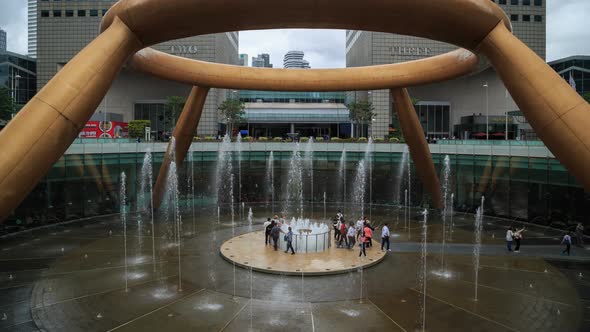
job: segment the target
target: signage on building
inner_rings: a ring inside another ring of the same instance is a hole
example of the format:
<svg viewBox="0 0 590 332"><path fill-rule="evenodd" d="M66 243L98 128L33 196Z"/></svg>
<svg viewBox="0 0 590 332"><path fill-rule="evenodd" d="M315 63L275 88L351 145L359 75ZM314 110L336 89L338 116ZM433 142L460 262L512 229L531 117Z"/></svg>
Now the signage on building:
<svg viewBox="0 0 590 332"><path fill-rule="evenodd" d="M171 45L170 48L170 54L178 55L195 54L197 53L198 49L196 45L190 45L184 44L186 45Z"/></svg>
<svg viewBox="0 0 590 332"><path fill-rule="evenodd" d="M102 121L88 121L83 130L79 133L79 138L123 138L128 137L128 123L124 122Z"/></svg>
<svg viewBox="0 0 590 332"><path fill-rule="evenodd" d="M394 56L428 56L432 54L432 52L431 48L425 47L414 47L408 46L410 47L402 46L392 46L391 49L391 54Z"/></svg>

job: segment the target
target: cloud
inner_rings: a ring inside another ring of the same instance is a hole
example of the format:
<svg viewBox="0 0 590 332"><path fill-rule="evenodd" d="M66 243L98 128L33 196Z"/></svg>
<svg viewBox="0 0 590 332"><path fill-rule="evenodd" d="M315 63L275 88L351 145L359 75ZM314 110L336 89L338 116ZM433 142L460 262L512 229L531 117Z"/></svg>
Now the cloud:
<svg viewBox="0 0 590 332"><path fill-rule="evenodd" d="M313 68L332 68L345 66L345 33L341 30L282 29L276 30L245 31L240 33L240 52L249 54L250 58L260 53L270 53L271 61L276 68L281 68L283 56L288 50L300 50L306 53L305 57L310 63ZM579 54L590 55L590 20L586 17L590 10L590 0L546 0L547 4L547 57L548 61ZM27 0L0 0L0 25L8 34L8 49L13 52L27 54Z"/></svg>

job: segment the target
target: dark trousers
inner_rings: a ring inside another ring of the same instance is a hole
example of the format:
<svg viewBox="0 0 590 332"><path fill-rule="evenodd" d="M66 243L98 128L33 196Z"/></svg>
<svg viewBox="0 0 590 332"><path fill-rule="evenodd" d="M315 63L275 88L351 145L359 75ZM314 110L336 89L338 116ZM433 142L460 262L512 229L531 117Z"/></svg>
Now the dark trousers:
<svg viewBox="0 0 590 332"><path fill-rule="evenodd" d="M566 244L566 250L565 248L562 252L563 255L563 253L567 253L569 257L570 254L571 244Z"/></svg>
<svg viewBox="0 0 590 332"><path fill-rule="evenodd" d="M508 251L512 251L512 241L506 241L507 245L507 247Z"/></svg>
<svg viewBox="0 0 590 332"><path fill-rule="evenodd" d="M347 247L348 245L348 241L346 236L342 235L341 234L340 239L338 242L338 246L342 247L344 241Z"/></svg>
<svg viewBox="0 0 590 332"><path fill-rule="evenodd" d="M354 248L355 242L355 237L353 236L348 236L348 245L347 243L348 249Z"/></svg>
<svg viewBox="0 0 590 332"><path fill-rule="evenodd" d="M274 248L275 252L277 250L278 246L278 242L279 238L277 237L272 237Z"/></svg>
<svg viewBox="0 0 590 332"><path fill-rule="evenodd" d="M292 245L292 241L287 241L287 250L286 248L285 253L289 251L290 248L293 254L295 253L295 252Z"/></svg>
<svg viewBox="0 0 590 332"><path fill-rule="evenodd" d="M271 240L270 233L265 233L265 245L271 245Z"/></svg>
<svg viewBox="0 0 590 332"><path fill-rule="evenodd" d="M372 238L368 237L367 236L367 241L366 246L368 247L372 247Z"/></svg>
<svg viewBox="0 0 590 332"><path fill-rule="evenodd" d="M387 250L391 249L390 248L390 242L389 237L383 237L381 242L381 250L385 249L384 248L385 242L387 245Z"/></svg>
<svg viewBox="0 0 590 332"><path fill-rule="evenodd" d="M366 258L366 253L365 249L366 243L364 242L360 244L360 248L359 257L362 255L364 255Z"/></svg>
<svg viewBox="0 0 590 332"><path fill-rule="evenodd" d="M515 251L519 251L520 246L521 242L521 240L519 239L515 239L516 247L515 246Z"/></svg>

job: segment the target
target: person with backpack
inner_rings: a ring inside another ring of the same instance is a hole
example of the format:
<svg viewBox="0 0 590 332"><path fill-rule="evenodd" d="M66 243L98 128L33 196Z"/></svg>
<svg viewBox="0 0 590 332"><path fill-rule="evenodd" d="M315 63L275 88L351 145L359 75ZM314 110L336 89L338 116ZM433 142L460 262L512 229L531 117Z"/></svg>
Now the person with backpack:
<svg viewBox="0 0 590 332"><path fill-rule="evenodd" d="M290 248L293 256L295 254L295 252L292 245L293 237L292 227L288 227L288 233L285 235L284 240L286 241L287 245L285 252L286 254Z"/></svg>
<svg viewBox="0 0 590 332"><path fill-rule="evenodd" d="M523 239L523 235L521 234L525 231L525 227L522 228L522 229L515 232L514 233L514 240L516 244L515 250L514 251L515 253L519 253L520 251L521 240Z"/></svg>
<svg viewBox="0 0 590 332"><path fill-rule="evenodd" d="M274 250L277 251L278 246L279 236L281 231L277 223L275 223L274 225L273 223L273 227L271 230L270 234L272 238L274 247Z"/></svg>
<svg viewBox="0 0 590 332"><path fill-rule="evenodd" d="M364 228L365 236L367 244L367 247L370 248L372 247L372 238L373 232L375 229L375 228L371 226L370 222L365 216L365 224Z"/></svg>
<svg viewBox="0 0 590 332"><path fill-rule="evenodd" d="M273 220L271 221L269 217L267 221L268 223L269 224L265 223L265 245L271 245L271 235L270 237L271 231L275 225L275 221Z"/></svg>
<svg viewBox="0 0 590 332"><path fill-rule="evenodd" d="M570 253L572 241L571 237L570 232L569 232L565 234L561 242L562 246L564 243L566 246L566 247L561 253L561 255L567 253L568 256L570 256Z"/></svg>

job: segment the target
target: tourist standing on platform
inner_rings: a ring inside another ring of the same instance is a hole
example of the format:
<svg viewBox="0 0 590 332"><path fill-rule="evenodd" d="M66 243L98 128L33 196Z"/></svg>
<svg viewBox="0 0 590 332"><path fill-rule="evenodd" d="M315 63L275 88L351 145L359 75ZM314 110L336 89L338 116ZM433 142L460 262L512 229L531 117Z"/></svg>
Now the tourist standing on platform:
<svg viewBox="0 0 590 332"><path fill-rule="evenodd" d="M387 222L385 223L382 229L381 236L381 252L382 250L383 252L385 243L387 243L387 251L391 251L390 246L390 233Z"/></svg>
<svg viewBox="0 0 590 332"><path fill-rule="evenodd" d="M366 238L365 229L369 229L367 228L365 228L361 230L360 235L360 247L359 258L362 254L363 255L366 257Z"/></svg>
<svg viewBox="0 0 590 332"><path fill-rule="evenodd" d="M340 209L339 211L338 209L338 214L337 212L336 217L337 219L342 221L344 218L343 219L343 214Z"/></svg>
<svg viewBox="0 0 590 332"><path fill-rule="evenodd" d="M357 240L358 240L363 230L364 226L364 219L362 216L356 223L356 236Z"/></svg>
<svg viewBox="0 0 590 332"><path fill-rule="evenodd" d="M577 245L580 247L584 247L584 236L583 231L584 233L584 226L581 224L583 223L578 223L578 225L576 227L576 231Z"/></svg>
<svg viewBox="0 0 590 332"><path fill-rule="evenodd" d="M345 221L342 218L340 225L340 238L338 246L340 248L344 248L343 243L344 242L348 248L347 230Z"/></svg>
<svg viewBox="0 0 590 332"><path fill-rule="evenodd" d="M350 222L347 234L348 241L347 246L348 244L348 249L350 249L354 248L356 236L356 229L353 222Z"/></svg>
<svg viewBox="0 0 590 332"><path fill-rule="evenodd" d="M571 245L572 241L570 234L570 232L569 232L565 234L561 242L562 246L564 243L566 246L566 247L561 253L562 255L566 253L567 253L568 256L570 256Z"/></svg>
<svg viewBox="0 0 590 332"><path fill-rule="evenodd" d="M269 222L267 223L269 224L265 223L265 245L271 245L271 239L270 237L271 231L275 224L275 221L273 220Z"/></svg>
<svg viewBox="0 0 590 332"><path fill-rule="evenodd" d="M368 227L370 231L367 235L367 232L365 235L367 238L367 247L372 247L372 234L375 229L375 228L371 226L370 221L365 217L364 219L365 227Z"/></svg>
<svg viewBox="0 0 590 332"><path fill-rule="evenodd" d="M523 235L521 234L525 231L525 227L522 228L522 229L515 232L514 235L514 240L516 244L516 246L514 252L516 253L520 252L520 250L521 240L523 239Z"/></svg>
<svg viewBox="0 0 590 332"><path fill-rule="evenodd" d="M512 252L512 244L514 237L513 229L512 226L510 226L506 234L506 238L507 248L509 252Z"/></svg>
<svg viewBox="0 0 590 332"><path fill-rule="evenodd" d="M285 253L286 253L291 249L293 256L295 253L295 252L292 245L293 235L292 228L290 227L288 227L288 232L285 236L285 240L287 244L287 249L286 247Z"/></svg>
<svg viewBox="0 0 590 332"><path fill-rule="evenodd" d="M276 251L277 251L278 246L278 242L280 234L280 232L281 232L279 227L277 223L273 224L273 228L271 230L271 235L273 242L275 252Z"/></svg>

